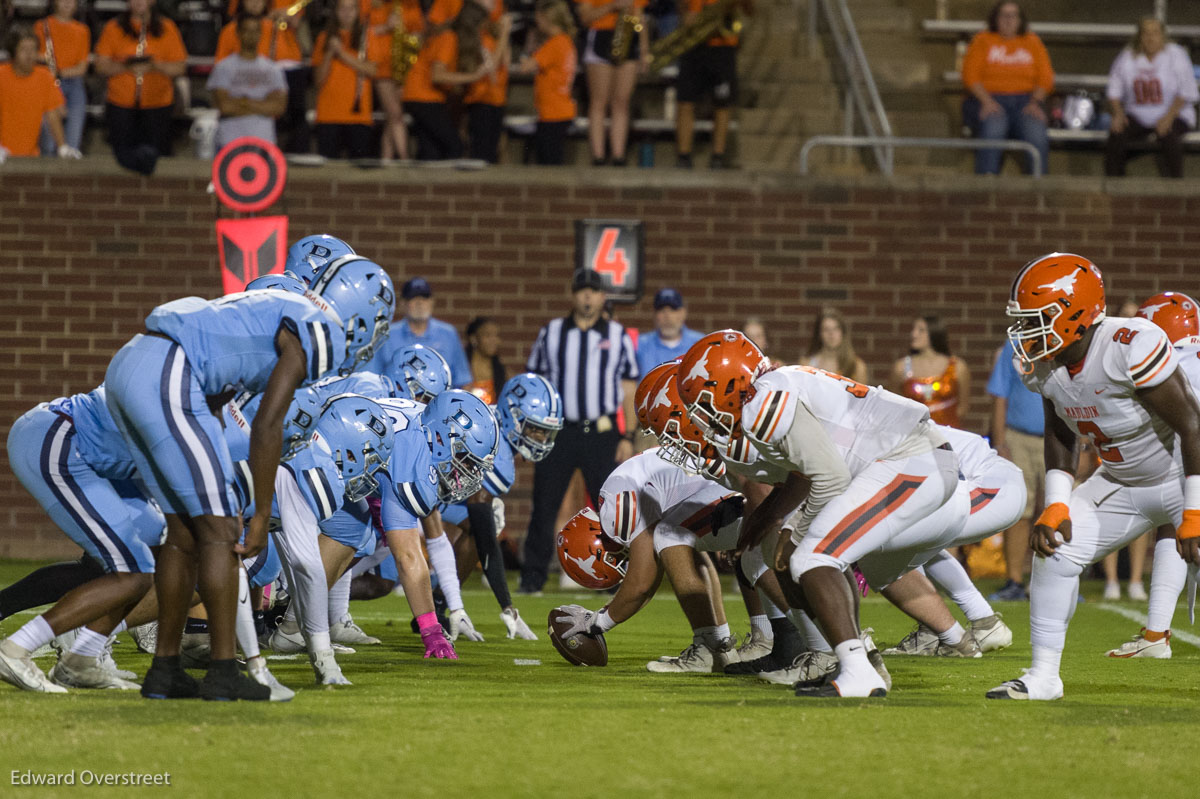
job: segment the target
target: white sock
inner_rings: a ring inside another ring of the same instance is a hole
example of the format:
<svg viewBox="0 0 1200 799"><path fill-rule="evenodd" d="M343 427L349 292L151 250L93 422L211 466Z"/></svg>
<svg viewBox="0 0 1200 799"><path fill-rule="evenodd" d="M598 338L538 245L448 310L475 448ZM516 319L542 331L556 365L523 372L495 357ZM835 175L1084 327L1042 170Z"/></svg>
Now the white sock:
<svg viewBox="0 0 1200 799"><path fill-rule="evenodd" d="M839 661L839 668L835 680L841 693L845 695L863 695L853 691L852 685L866 683L872 687L882 685L882 679L871 665L867 657L864 645L860 639L853 638L834 646L834 652Z"/></svg>
<svg viewBox="0 0 1200 799"><path fill-rule="evenodd" d="M715 628L715 633L719 641L723 641L729 639L732 635L728 622L723 624L719 625Z"/></svg>
<svg viewBox="0 0 1200 799"><path fill-rule="evenodd" d="M445 534L434 538L426 538L426 545L430 562L436 575L443 594L446 600L448 611L463 609L460 586L457 574L457 567L453 547Z"/></svg>
<svg viewBox="0 0 1200 799"><path fill-rule="evenodd" d="M1155 546L1149 595L1147 631L1163 632L1170 629L1175 608L1186 581L1188 568L1186 562L1178 555L1173 537L1156 541Z"/></svg>
<svg viewBox="0 0 1200 799"><path fill-rule="evenodd" d="M332 645L329 630L321 632L308 634L307 637L308 650L313 653L319 652L332 649Z"/></svg>
<svg viewBox="0 0 1200 799"><path fill-rule="evenodd" d="M69 651L74 654L82 656L95 658L101 655L108 641L108 636L93 631L86 627L82 627Z"/></svg>
<svg viewBox="0 0 1200 799"><path fill-rule="evenodd" d="M829 653L834 650L825 638L819 627L807 613L801 610L791 610L791 617L804 638L807 646L810 650Z"/></svg>
<svg viewBox="0 0 1200 799"><path fill-rule="evenodd" d="M970 621L977 621L994 615L994 610L973 583L961 563L943 550L926 564L924 570L929 579L948 595Z"/></svg>
<svg viewBox="0 0 1200 799"><path fill-rule="evenodd" d="M239 568L239 587L238 602L236 610L236 635L238 643L248 661L260 655L260 651L257 633L254 620L254 612L251 605L248 577L244 568Z"/></svg>
<svg viewBox="0 0 1200 799"><path fill-rule="evenodd" d="M965 631L961 624L955 621L951 628L943 632L937 634L940 641L948 645L953 646L959 644L965 635Z"/></svg>
<svg viewBox="0 0 1200 799"><path fill-rule="evenodd" d="M128 626L126 620L122 619L114 629L110 635L110 638L114 637L128 629Z"/></svg>
<svg viewBox="0 0 1200 799"><path fill-rule="evenodd" d="M1030 582L1030 618L1033 661L1029 672L1032 677L1057 678L1068 625L1075 610L1078 595L1079 577L1082 567L1056 554L1050 558L1034 557Z"/></svg>
<svg viewBox="0 0 1200 799"><path fill-rule="evenodd" d="M54 638L55 634L49 624L45 621L44 616L40 615L24 625L9 637L9 641L31 653L48 644Z"/></svg>
<svg viewBox="0 0 1200 799"><path fill-rule="evenodd" d="M335 583L329 590L329 618L331 626L349 615L349 606L352 577L348 569Z"/></svg>
<svg viewBox="0 0 1200 799"><path fill-rule="evenodd" d="M765 615L756 615L750 617L751 625L755 629L767 640L773 640L774 636L774 632L771 626L769 617Z"/></svg>

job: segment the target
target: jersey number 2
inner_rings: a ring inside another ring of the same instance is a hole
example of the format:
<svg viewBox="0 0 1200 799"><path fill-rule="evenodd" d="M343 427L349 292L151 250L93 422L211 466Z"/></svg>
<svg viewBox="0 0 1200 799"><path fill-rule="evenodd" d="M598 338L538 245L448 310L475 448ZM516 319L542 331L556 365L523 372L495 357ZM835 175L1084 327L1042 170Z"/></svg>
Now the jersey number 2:
<svg viewBox="0 0 1200 799"><path fill-rule="evenodd" d="M1076 423L1079 431L1089 437L1096 448L1101 459L1106 462L1115 463L1124 462L1118 447L1111 446L1111 441L1094 422L1086 421L1081 421Z"/></svg>

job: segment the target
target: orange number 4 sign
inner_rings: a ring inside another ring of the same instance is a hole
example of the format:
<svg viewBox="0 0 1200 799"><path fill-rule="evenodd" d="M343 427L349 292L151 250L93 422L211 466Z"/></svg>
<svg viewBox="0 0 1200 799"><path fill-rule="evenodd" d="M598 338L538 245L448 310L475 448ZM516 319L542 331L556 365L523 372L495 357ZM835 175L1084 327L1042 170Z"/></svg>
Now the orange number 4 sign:
<svg viewBox="0 0 1200 799"><path fill-rule="evenodd" d="M630 267L624 248L616 246L621 230L615 227L607 227L603 230L590 267L600 274L606 274L610 276L611 284L618 289L626 285L626 275Z"/></svg>

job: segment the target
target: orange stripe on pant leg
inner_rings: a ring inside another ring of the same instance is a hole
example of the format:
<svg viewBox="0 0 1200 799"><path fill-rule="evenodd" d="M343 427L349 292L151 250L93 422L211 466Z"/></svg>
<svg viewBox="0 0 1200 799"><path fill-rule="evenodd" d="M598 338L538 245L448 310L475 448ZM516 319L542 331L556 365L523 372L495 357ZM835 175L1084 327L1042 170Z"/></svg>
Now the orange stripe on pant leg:
<svg viewBox="0 0 1200 799"><path fill-rule="evenodd" d="M904 502L923 483L925 478L911 475L899 475L891 482L839 523L816 547L815 553L838 557L850 546L873 528L889 513Z"/></svg>

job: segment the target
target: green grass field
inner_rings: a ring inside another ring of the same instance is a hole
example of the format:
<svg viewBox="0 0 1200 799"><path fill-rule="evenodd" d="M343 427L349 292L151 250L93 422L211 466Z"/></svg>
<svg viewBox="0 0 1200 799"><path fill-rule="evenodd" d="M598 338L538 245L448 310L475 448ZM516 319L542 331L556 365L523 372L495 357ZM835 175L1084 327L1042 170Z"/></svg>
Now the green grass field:
<svg viewBox="0 0 1200 799"><path fill-rule="evenodd" d="M1013 648L975 661L888 658L895 686L883 700L800 700L790 690L751 679L710 675L652 675L644 662L682 649L691 639L679 607L665 592L632 621L609 634L610 664L604 669L570 668L543 635L549 609L568 600L598 608L601 597L558 594L518 602L540 641L506 641L492 596L472 581L465 603L487 643L460 643L458 662L426 662L402 597L351 605L358 622L385 642L339 659L353 686L334 690L314 687L307 659L271 660L272 671L299 694L288 704L149 702L132 693L74 692L66 696L31 695L0 684L0 796L153 794L169 791L172 796L610 797L619 796L1085 797L1195 797L1200 776L1196 758L1200 718L1200 650L1176 638L1172 661L1111 661L1101 654L1139 629L1112 609L1145 610L1135 603L1101 603L1098 583L1087 583L1063 659L1066 698L1052 704L984 701L983 692L1028 666L1028 606L1024 602L998 605L1016 635ZM72 771L171 773L171 788L23 788L11 786L12 772ZM864 602L863 616L882 648L897 641L912 625L874 594ZM114 652L120 665L144 673L149 660L124 636ZM30 563L0 562L0 584L8 584L33 568ZM748 623L739 600L726 597L734 628L744 633ZM0 624L6 635L31 617L23 614ZM1197 635L1180 608L1175 630ZM539 659L542 665L517 666L514 659ZM38 661L48 671L54 658Z"/></svg>

